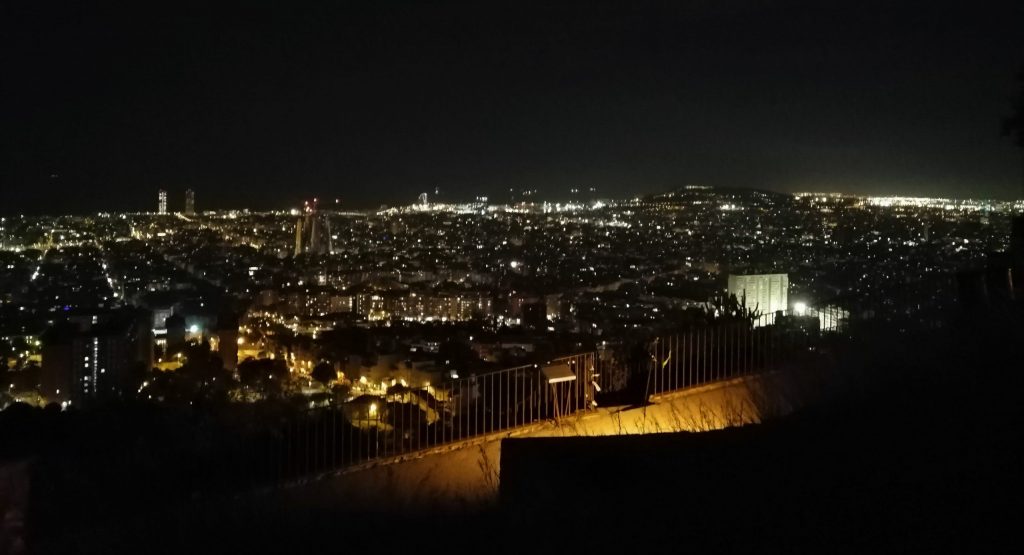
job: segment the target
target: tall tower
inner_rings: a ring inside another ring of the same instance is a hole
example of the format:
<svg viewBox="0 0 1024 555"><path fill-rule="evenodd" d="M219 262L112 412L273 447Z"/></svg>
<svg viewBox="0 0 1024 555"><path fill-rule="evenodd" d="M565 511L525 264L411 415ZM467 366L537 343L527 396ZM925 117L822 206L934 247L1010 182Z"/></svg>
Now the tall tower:
<svg viewBox="0 0 1024 555"><path fill-rule="evenodd" d="M306 251L316 254L321 254L322 231L321 227L321 223L318 215L313 214L307 217L310 219L310 232L309 245Z"/></svg>
<svg viewBox="0 0 1024 555"><path fill-rule="evenodd" d="M303 211L296 223L294 257L304 253L317 254L329 254L332 249L329 220L317 210L317 199L313 199L312 203L306 202Z"/></svg>
<svg viewBox="0 0 1024 555"><path fill-rule="evenodd" d="M333 254L333 239L331 230L330 219L325 216L324 222L326 229L326 243L325 254Z"/></svg>
<svg viewBox="0 0 1024 555"><path fill-rule="evenodd" d="M303 227L304 219L300 216L296 222L295 235L295 243L294 256L297 257L302 254L303 250Z"/></svg>
<svg viewBox="0 0 1024 555"><path fill-rule="evenodd" d="M187 215L195 215L195 195L193 189L187 189L185 193L185 206L184 213Z"/></svg>
<svg viewBox="0 0 1024 555"><path fill-rule="evenodd" d="M158 214L162 215L167 213L167 194L166 190L160 189L158 192Z"/></svg>

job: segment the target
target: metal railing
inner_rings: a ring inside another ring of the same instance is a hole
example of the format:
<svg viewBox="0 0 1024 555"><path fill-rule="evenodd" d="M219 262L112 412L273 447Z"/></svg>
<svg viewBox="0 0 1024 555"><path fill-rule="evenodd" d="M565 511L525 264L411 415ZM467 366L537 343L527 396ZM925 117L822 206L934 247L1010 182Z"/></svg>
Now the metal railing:
<svg viewBox="0 0 1024 555"><path fill-rule="evenodd" d="M593 376L598 359L596 352L588 352L554 359L545 364L524 365L495 372L470 376L423 388L392 386L385 395L361 395L338 407L312 409L284 423L271 445L277 459L276 480L285 481L337 470L380 459L399 456L466 441L577 413L593 405ZM543 370L550 366L565 366L572 372L573 379L551 384Z"/></svg>
<svg viewBox="0 0 1024 555"><path fill-rule="evenodd" d="M722 323L662 336L619 349L605 349L553 359L544 364L533 364L462 378L425 388L391 387L385 395L361 395L340 406L309 410L285 422L270 446L276 454L276 481L286 481L333 471L377 460L459 443L579 413L596 407L599 398L633 389L644 398L777 368L813 341L821 331L817 316L794 317L779 313L750 320ZM560 365L570 370L572 378L552 383L543 369Z"/></svg>
<svg viewBox="0 0 1024 555"><path fill-rule="evenodd" d="M651 339L602 351L598 386L606 394L632 389L637 397L663 394L778 368L793 359L826 332L840 331L845 324L845 320L821 313L790 314L782 311L749 319L720 322L657 336Z"/></svg>
<svg viewBox="0 0 1024 555"><path fill-rule="evenodd" d="M649 397L785 367L811 355L826 333L847 333L853 324L872 320L878 313L837 304L796 313L782 311L746 319L717 322L628 344L621 344L556 359L458 379L423 388L391 387L385 395L362 395L339 406L313 409L286 420L265 445L273 453L274 481L286 481L338 470L380 459L404 455L475 439L579 413L597 407L597 402L610 399L616 402L645 402ZM573 378L552 383L544 367L567 366Z"/></svg>

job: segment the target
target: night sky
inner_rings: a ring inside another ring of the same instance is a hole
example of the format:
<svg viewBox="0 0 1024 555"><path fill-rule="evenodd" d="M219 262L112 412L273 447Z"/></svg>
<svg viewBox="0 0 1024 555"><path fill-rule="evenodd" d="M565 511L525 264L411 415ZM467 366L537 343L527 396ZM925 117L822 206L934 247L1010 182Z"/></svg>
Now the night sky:
<svg viewBox="0 0 1024 555"><path fill-rule="evenodd" d="M412 202L417 194L437 188L451 201L483 194L504 202L510 187L539 189L541 197L566 198L570 187L593 187L610 197L655 192L689 184L864 193L1014 198L1021 196L1021 155L1000 132L1024 57L1024 2L782 2L680 0L664 2L495 3L373 2L301 9L294 1L267 8L250 1L235 6L145 2L146 8L59 7L38 1L5 2L0 9L0 213L47 213L155 210L157 188L169 190L171 210L181 210L185 188L195 188L199 208L286 208L306 197L339 198L346 207Z"/></svg>

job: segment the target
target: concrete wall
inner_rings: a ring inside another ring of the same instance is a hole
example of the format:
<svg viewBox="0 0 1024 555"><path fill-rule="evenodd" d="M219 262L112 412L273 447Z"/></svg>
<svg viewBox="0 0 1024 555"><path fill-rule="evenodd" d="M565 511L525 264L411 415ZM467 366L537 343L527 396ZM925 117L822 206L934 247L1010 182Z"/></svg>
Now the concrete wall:
<svg viewBox="0 0 1024 555"><path fill-rule="evenodd" d="M767 411L787 411L792 403L787 401L785 406L770 406L763 400L784 398L777 379L767 376L721 382L657 398L646 407L621 407L603 408L566 419L558 424L548 422L485 438L436 449L422 454L383 461L297 484L274 494L300 498L306 503L358 505L372 511L387 508L435 506L439 508L455 508L495 500L498 494L502 439L513 437L585 437L690 431L698 432L755 422Z"/></svg>

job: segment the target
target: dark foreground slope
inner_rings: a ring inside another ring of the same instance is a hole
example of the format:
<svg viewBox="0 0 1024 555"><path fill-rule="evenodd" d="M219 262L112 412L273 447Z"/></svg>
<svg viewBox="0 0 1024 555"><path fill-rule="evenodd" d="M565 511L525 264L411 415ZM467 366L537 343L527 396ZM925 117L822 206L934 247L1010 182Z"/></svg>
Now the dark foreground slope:
<svg viewBox="0 0 1024 555"><path fill-rule="evenodd" d="M701 434L673 434L625 437L506 440L503 447L499 502L442 508L433 503L382 511L329 495L263 494L231 499L196 499L112 520L85 513L73 521L41 522L31 537L34 552L167 552L318 552L348 553L371 552L550 552L554 549L635 552L880 552L1013 551L1019 541L1014 529L1020 518L1021 431L1024 324L1019 315L1007 313L959 322L944 330L904 335L885 329L863 330L857 343L840 342L834 354L839 370L827 377L831 386L817 403L764 424Z"/></svg>
<svg viewBox="0 0 1024 555"><path fill-rule="evenodd" d="M785 551L796 549L820 552L1003 550L1019 543L1021 455L1022 371L1020 322L1001 319L967 322L945 331L903 336L880 333L841 350L842 381L823 401L789 416L760 425L707 433L565 439L509 439L502 444L502 506L525 529L557 525L595 548L671 545L682 551L704 550Z"/></svg>

